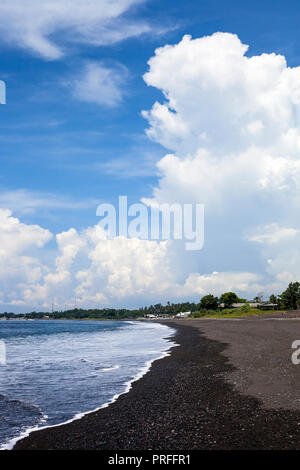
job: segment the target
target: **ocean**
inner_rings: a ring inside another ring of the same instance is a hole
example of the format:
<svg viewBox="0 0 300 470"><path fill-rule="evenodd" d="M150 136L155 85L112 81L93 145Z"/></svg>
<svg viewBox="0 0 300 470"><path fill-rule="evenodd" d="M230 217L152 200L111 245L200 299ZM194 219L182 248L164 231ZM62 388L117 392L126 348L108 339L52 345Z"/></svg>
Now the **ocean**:
<svg viewBox="0 0 300 470"><path fill-rule="evenodd" d="M175 333L173 329L155 322L115 321L56 321L52 320L30 321L9 321L0 321L0 340L4 342L6 347L6 364L0 364L0 449L11 449L19 438L38 428L56 425L79 418L85 414L107 405L116 399L119 395L128 391L133 381L141 377L149 368L154 360L164 356L174 344L169 338Z"/></svg>

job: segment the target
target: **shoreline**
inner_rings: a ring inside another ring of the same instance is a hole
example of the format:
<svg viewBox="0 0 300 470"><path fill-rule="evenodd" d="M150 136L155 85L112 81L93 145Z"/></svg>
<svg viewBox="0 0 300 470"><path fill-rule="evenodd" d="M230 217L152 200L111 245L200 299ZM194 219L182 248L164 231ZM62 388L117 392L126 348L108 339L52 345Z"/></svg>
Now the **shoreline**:
<svg viewBox="0 0 300 470"><path fill-rule="evenodd" d="M209 333L210 323L219 323L219 333L225 321L180 320L162 322L178 331L172 339L180 345L172 347L170 355L155 361L149 371L140 379L133 383L129 393L123 394L113 403L108 406L70 423L32 432L28 437L17 442L13 450L75 450L79 449L118 450L161 450L254 449L300 449L300 410L284 410L280 408L265 409L262 401L256 397L241 393L228 377L238 371L226 355L230 349L229 343L210 338L215 334L214 326ZM244 329L250 321L254 330L261 331L268 322L252 320L231 321L230 331L236 327ZM283 322L272 322L279 325Z"/></svg>
<svg viewBox="0 0 300 470"><path fill-rule="evenodd" d="M92 410L84 412L79 412L69 419L63 422L57 424L41 426L37 425L31 428L25 430L15 437L0 446L0 451L5 450L13 450L18 442L22 441L28 437L34 432L60 427L81 419L84 417L97 412L109 406L117 401L120 396L129 393L134 383L142 378L151 368L154 362L170 355L172 348L179 345L174 341L174 334L171 334L165 338L166 344L166 349L160 351L160 355L150 360L146 361L144 365L138 373L131 379L127 382L123 384L124 388L122 392L116 394L108 401Z"/></svg>

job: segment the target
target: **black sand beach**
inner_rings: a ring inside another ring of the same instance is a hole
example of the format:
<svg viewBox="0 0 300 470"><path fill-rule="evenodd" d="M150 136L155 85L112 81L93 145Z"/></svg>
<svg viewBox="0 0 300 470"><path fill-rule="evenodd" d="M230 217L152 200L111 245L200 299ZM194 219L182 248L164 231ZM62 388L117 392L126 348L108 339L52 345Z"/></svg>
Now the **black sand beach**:
<svg viewBox="0 0 300 470"><path fill-rule="evenodd" d="M300 320L283 320L264 318L252 318L240 320L189 320L166 323L177 328L176 341L180 346L173 348L171 355L155 362L149 372L141 379L133 384L131 391L106 408L66 425L35 432L15 445L15 450L44 449L156 450L231 449L300 449L300 367L291 363L291 342L300 338Z"/></svg>

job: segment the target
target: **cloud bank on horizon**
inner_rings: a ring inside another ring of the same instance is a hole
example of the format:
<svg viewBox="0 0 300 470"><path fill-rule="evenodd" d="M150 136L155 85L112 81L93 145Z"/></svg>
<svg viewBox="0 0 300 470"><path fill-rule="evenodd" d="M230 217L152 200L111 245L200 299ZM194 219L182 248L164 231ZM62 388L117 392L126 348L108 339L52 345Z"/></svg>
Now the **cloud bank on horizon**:
<svg viewBox="0 0 300 470"><path fill-rule="evenodd" d="M289 281L300 279L300 225L296 215L300 205L300 67L288 67L284 56L276 54L247 55L248 46L243 44L235 34L216 33L210 36L193 39L187 35L178 44L161 47L149 61L149 70L144 76L145 83L160 90L164 96L164 102L155 102L150 110L141 112L148 122L147 135L170 151L158 163L159 179L152 198L144 199L147 204L185 202L204 203L206 207L206 248L199 253L197 269L181 246L171 241L160 242L117 237L110 241L97 225L80 231L72 228L55 236L46 229L35 225L25 225L5 209L0 211L1 271L0 303L14 307L34 305L49 309L49 299L54 298L57 305L73 302L74 295L78 298L78 306L140 304L156 301L200 296L210 293L219 294L224 291L233 290L244 296L255 295L259 290L268 293L281 291ZM255 269L249 269L243 259L256 259ZM118 12L136 2L119 2ZM54 48L53 57L59 53Z"/></svg>

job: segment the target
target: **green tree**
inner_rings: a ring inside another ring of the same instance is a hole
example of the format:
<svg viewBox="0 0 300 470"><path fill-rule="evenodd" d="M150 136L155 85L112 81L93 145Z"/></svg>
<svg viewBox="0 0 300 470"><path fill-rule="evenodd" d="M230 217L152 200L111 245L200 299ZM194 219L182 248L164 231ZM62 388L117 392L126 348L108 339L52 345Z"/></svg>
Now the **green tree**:
<svg viewBox="0 0 300 470"><path fill-rule="evenodd" d="M245 303L243 306L238 309L239 311L239 312L243 313L247 313L251 311L251 308L249 304Z"/></svg>
<svg viewBox="0 0 300 470"><path fill-rule="evenodd" d="M213 310L217 309L218 305L218 297L213 296L212 294L209 294L205 296L200 300L200 308L203 309L209 310Z"/></svg>
<svg viewBox="0 0 300 470"><path fill-rule="evenodd" d="M300 300L300 283L298 282L294 282L289 283L288 287L279 297L281 300L285 308L292 309L297 309L298 304Z"/></svg>
<svg viewBox="0 0 300 470"><path fill-rule="evenodd" d="M237 303L239 300L238 296L234 293L232 292L228 292L222 294L219 300L220 303L224 303L224 307L226 308L230 308L231 307L233 303Z"/></svg>
<svg viewBox="0 0 300 470"><path fill-rule="evenodd" d="M277 295L272 294L271 296L270 294L269 301L271 303L276 304L276 303L278 304L279 303L279 299L275 296Z"/></svg>

